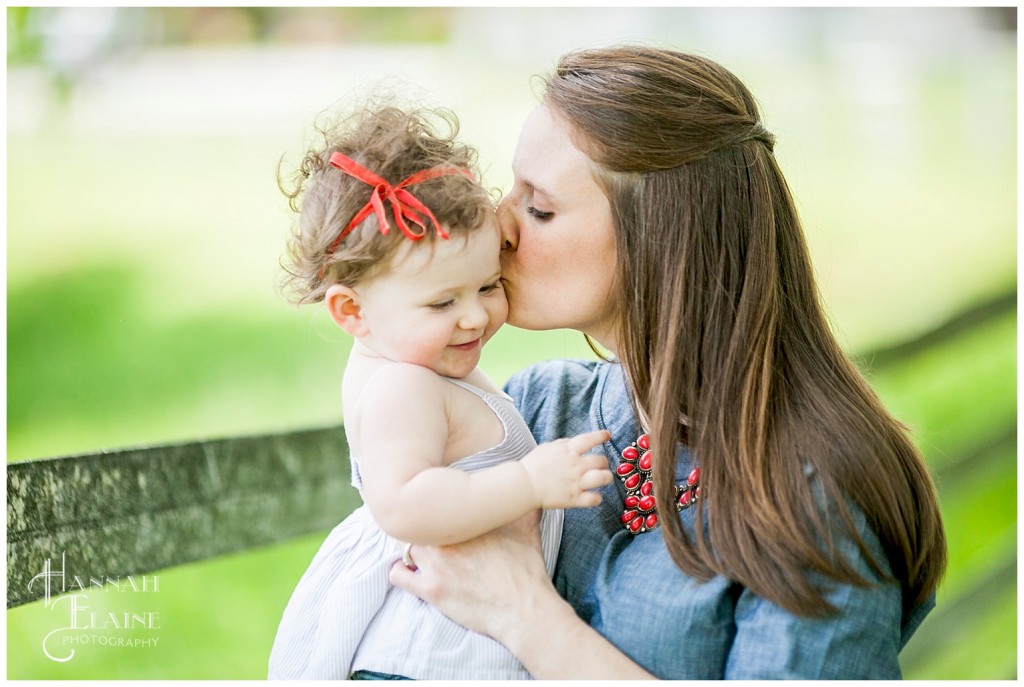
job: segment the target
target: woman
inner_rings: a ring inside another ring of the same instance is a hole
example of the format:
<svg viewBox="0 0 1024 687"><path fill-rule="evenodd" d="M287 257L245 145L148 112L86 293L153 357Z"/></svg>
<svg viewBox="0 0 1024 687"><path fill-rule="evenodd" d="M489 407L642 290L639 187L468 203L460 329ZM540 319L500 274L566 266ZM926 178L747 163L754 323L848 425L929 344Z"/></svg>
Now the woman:
<svg viewBox="0 0 1024 687"><path fill-rule="evenodd" d="M897 653L931 607L945 564L945 542L934 487L904 428L888 414L836 342L823 313L795 208L751 94L731 73L707 59L665 50L631 47L577 52L565 56L547 82L543 100L523 126L514 161L515 185L499 209L505 245L503 265L512 324L529 329L575 328L614 354L617 362L540 364L513 377L507 386L539 442L589 429L608 429L614 438L603 447L625 481L604 488L599 508L567 512L554 585L546 578L532 522L452 548L413 547L417 574L397 564L391 578L463 624L504 642L536 678L898 678Z"/></svg>

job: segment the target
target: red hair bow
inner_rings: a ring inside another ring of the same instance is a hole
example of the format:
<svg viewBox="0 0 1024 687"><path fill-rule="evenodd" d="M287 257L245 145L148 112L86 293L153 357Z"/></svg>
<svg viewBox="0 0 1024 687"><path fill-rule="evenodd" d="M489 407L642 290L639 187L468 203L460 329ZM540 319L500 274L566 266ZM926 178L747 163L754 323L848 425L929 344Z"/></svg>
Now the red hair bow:
<svg viewBox="0 0 1024 687"><path fill-rule="evenodd" d="M466 169L455 167L438 167L422 170L393 185L340 152L333 152L329 159L330 164L351 176L373 187L370 199L346 226L326 251L331 254L346 236L372 213L376 214L381 234L386 235L390 229L384 206L385 201L390 203L396 223L406 237L415 241L423 238L427 230L427 220L432 222L438 234L447 240L448 235L440 225L430 209L404 188L406 187L445 175L460 174L472 179L472 174ZM418 226L421 231L415 232L407 225L406 220Z"/></svg>

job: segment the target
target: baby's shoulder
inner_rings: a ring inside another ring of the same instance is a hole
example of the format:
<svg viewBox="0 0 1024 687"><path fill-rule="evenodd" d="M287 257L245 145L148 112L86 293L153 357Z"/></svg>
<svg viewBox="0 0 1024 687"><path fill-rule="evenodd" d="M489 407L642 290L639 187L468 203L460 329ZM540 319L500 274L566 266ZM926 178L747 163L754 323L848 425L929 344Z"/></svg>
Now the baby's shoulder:
<svg viewBox="0 0 1024 687"><path fill-rule="evenodd" d="M366 378L359 393L360 405L374 404L405 405L412 401L420 401L424 399L434 399L443 394L443 379L431 370L414 364L395 362L382 367Z"/></svg>
<svg viewBox="0 0 1024 687"><path fill-rule="evenodd" d="M396 436L396 432L427 432L431 427L446 427L448 413L448 402L440 385L440 378L432 371L412 364L394 363L380 368L347 389L351 395L343 399L345 423L349 430L354 450L359 450L362 436Z"/></svg>

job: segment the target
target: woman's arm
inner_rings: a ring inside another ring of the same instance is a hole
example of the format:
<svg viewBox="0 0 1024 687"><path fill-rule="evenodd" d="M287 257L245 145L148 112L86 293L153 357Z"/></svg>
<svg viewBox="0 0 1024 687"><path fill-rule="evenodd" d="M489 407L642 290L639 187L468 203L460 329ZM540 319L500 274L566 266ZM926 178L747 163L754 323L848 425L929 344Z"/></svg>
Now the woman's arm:
<svg viewBox="0 0 1024 687"><path fill-rule="evenodd" d="M901 599L898 586L889 585L873 588L860 588L842 584L830 597L840 608L837 616L819 619L797 617L747 590L741 594L736 607L736 635L729 654L725 674L725 679L760 680L771 679L802 680L863 680L872 679L897 680L902 677L899 663Z"/></svg>
<svg viewBox="0 0 1024 687"><path fill-rule="evenodd" d="M399 562L392 568L390 578L392 583L420 597L460 624L492 637L506 646L536 679L652 679L650 675L579 618L569 604L558 595L546 573L541 552L535 512L491 533L459 545L438 547L413 547L412 554L419 572L412 572Z"/></svg>
<svg viewBox="0 0 1024 687"><path fill-rule="evenodd" d="M902 676L898 656L904 640L902 634L903 599L900 584L883 579L874 571L849 535L837 529L833 534L838 554L869 583L865 587L831 581L816 573L808 573L815 584L828 591L825 598L837 609L833 615L820 618L799 617L745 589L737 598L735 612L736 633L730 650L725 672L726 679L794 679L807 680L838 679L853 680L878 679L897 680ZM862 512L850 502L852 517L872 556L889 572L884 553L876 535L868 526ZM837 523L840 519L833 514L832 521Z"/></svg>
<svg viewBox="0 0 1024 687"><path fill-rule="evenodd" d="M587 507L600 503L600 497L589 490L612 481L605 456L585 453L608 438L607 431L592 432L541 445L521 460L470 473L442 466L448 436L447 415L437 376L430 371L410 365L394 365L382 371L359 400L360 467L364 500L382 530L398 540L420 544L448 544L468 540L539 508Z"/></svg>

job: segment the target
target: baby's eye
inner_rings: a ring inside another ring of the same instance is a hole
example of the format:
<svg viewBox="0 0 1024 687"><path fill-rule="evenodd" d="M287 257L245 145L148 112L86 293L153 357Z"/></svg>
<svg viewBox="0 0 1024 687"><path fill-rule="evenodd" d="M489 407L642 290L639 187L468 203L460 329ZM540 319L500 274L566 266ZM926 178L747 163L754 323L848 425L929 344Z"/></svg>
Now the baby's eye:
<svg viewBox="0 0 1024 687"><path fill-rule="evenodd" d="M502 287L500 280L484 286L480 289L480 293L487 294L494 292Z"/></svg>
<svg viewBox="0 0 1024 687"><path fill-rule="evenodd" d="M535 217L539 221L544 221L549 220L553 216L553 212L546 211L542 211L532 206L528 206L527 213Z"/></svg>
<svg viewBox="0 0 1024 687"><path fill-rule="evenodd" d="M437 303L431 304L428 306L431 310L438 311L442 311L448 309L454 302L453 298L445 301Z"/></svg>

